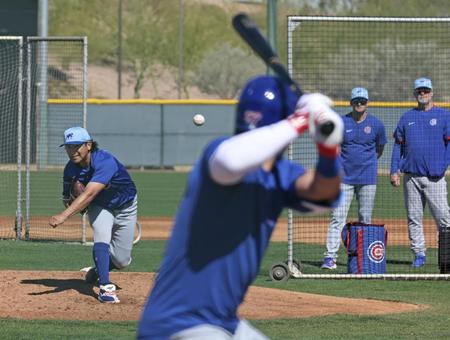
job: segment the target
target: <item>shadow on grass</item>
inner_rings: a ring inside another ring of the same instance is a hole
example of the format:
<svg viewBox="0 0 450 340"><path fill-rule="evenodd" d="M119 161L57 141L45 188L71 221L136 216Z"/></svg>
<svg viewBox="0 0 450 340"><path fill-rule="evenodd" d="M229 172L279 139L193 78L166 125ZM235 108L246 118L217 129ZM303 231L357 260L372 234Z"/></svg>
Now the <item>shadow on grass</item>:
<svg viewBox="0 0 450 340"><path fill-rule="evenodd" d="M412 262L411 261L399 260L389 260L389 259L385 262L388 264L405 265L411 265Z"/></svg>

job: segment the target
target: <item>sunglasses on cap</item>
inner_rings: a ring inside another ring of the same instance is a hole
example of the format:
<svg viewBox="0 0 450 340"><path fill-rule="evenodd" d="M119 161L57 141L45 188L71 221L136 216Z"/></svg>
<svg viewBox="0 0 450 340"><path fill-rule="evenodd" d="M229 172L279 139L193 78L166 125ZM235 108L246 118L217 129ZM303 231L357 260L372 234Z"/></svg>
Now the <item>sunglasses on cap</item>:
<svg viewBox="0 0 450 340"><path fill-rule="evenodd" d="M427 94L431 92L431 89L427 88L419 88L415 90L415 93L420 94Z"/></svg>
<svg viewBox="0 0 450 340"><path fill-rule="evenodd" d="M357 98L353 100L352 99L351 104L354 105L358 106L363 105L367 105L368 101L367 99L361 98Z"/></svg>

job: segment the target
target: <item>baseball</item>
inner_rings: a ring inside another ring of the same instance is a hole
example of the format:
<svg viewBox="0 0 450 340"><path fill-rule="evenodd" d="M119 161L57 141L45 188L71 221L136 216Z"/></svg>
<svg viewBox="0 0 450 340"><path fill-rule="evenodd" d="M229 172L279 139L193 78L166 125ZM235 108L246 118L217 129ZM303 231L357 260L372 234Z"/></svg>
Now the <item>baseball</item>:
<svg viewBox="0 0 450 340"><path fill-rule="evenodd" d="M195 125L200 126L204 124L205 122L205 117L201 114L197 114L193 117L193 121Z"/></svg>

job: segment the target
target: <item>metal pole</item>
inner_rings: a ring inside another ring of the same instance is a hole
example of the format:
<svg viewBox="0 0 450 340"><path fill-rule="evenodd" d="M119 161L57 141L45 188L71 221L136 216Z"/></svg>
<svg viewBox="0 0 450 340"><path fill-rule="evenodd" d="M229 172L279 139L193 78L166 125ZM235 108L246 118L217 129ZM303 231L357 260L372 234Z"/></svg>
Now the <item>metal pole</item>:
<svg viewBox="0 0 450 340"><path fill-rule="evenodd" d="M118 64L117 68L118 76L118 99L122 98L121 92L122 76L122 12L123 6L122 0L118 0L118 52L117 50L118 56Z"/></svg>
<svg viewBox="0 0 450 340"><path fill-rule="evenodd" d="M47 82L48 44L45 40L41 43L37 42L38 50L39 79L37 83L39 97L37 110L39 119L38 125L39 137L38 143L37 162L38 168L46 168L48 161L48 145L47 138L48 133L47 124L47 99L48 95ZM44 38L48 36L48 0L39 0L39 16L38 33L39 37Z"/></svg>
<svg viewBox="0 0 450 340"><path fill-rule="evenodd" d="M31 84L32 80L31 69L31 54L32 52L30 40L27 40L27 71L26 75L27 83L26 95L27 99L26 126L26 132L25 136L26 144L26 149L25 153L26 161L26 174L25 213L25 240L29 240L30 220L30 171L31 149Z"/></svg>
<svg viewBox="0 0 450 340"><path fill-rule="evenodd" d="M88 77L88 38L84 36L83 41L83 127L87 129L87 109ZM81 224L82 230L82 244L86 245L86 235L87 223L86 214L82 214Z"/></svg>
<svg viewBox="0 0 450 340"><path fill-rule="evenodd" d="M88 39L87 37L83 37L83 80L82 91L83 101L82 105L83 121L83 127L87 129L87 107L88 85Z"/></svg>
<svg viewBox="0 0 450 340"><path fill-rule="evenodd" d="M21 239L22 229L22 162L22 132L23 128L22 124L23 116L23 68L24 64L23 53L23 37L18 38L19 49L18 72L18 118L17 132L18 136L17 151L17 168L18 172L17 183L17 196L16 219L15 223L16 229L16 239Z"/></svg>
<svg viewBox="0 0 450 340"><path fill-rule="evenodd" d="M183 44L184 46L183 38L183 34L184 12L184 5L183 0L179 0L179 12L178 35L178 39L179 47L178 45L179 55L178 80L178 99L181 99L182 95L182 88L184 81L184 73L183 56L184 58L183 51Z"/></svg>
<svg viewBox="0 0 450 340"><path fill-rule="evenodd" d="M165 149L164 140L165 136L164 125L164 121L165 109L164 111L165 106L166 105L162 104L160 106L160 168L164 168L164 161L165 163L164 156L164 147Z"/></svg>
<svg viewBox="0 0 450 340"><path fill-rule="evenodd" d="M38 35L41 37L47 37L48 35L48 0L39 0L38 6L39 16L38 31Z"/></svg>
<svg viewBox="0 0 450 340"><path fill-rule="evenodd" d="M267 0L267 34L268 40L272 48L276 53L277 50L276 32L277 20L277 5L276 0ZM267 74L273 74L273 70L272 72L270 68L267 68Z"/></svg>

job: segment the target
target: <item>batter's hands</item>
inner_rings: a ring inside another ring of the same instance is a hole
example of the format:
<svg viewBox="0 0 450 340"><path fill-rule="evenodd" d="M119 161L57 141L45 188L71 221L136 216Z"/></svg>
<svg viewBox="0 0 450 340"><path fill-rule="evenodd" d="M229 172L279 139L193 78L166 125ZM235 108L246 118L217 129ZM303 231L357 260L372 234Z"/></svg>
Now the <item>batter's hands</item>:
<svg viewBox="0 0 450 340"><path fill-rule="evenodd" d="M393 174L391 174L390 178L390 182L392 186L397 187L401 186L400 185L400 175L397 173Z"/></svg>
<svg viewBox="0 0 450 340"><path fill-rule="evenodd" d="M342 119L331 107L333 104L330 98L320 93L304 94L299 100L296 107L296 111L305 112L309 112L309 131L315 141L329 147L335 147L341 144L343 137L343 123ZM324 134L322 131L321 126L331 122L335 126L331 134Z"/></svg>
<svg viewBox="0 0 450 340"><path fill-rule="evenodd" d="M292 126L297 130L298 135L302 134L304 131L308 130L309 120L309 116L308 112L303 112L299 110L296 110L296 112L288 117L287 119Z"/></svg>
<svg viewBox="0 0 450 340"><path fill-rule="evenodd" d="M329 97L319 93L304 94L297 103L296 112L309 114L309 130L312 137L317 143L319 154L331 158L336 158L340 152L340 144L342 143L343 135L343 123L342 119L331 107L333 103ZM325 134L321 129L323 125L329 123L333 123L333 131L329 134Z"/></svg>
<svg viewBox="0 0 450 340"><path fill-rule="evenodd" d="M49 225L55 228L60 225L64 223L66 221L67 217L62 213L60 214L54 215L50 217L49 221Z"/></svg>

